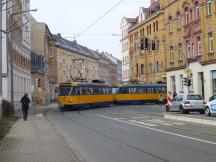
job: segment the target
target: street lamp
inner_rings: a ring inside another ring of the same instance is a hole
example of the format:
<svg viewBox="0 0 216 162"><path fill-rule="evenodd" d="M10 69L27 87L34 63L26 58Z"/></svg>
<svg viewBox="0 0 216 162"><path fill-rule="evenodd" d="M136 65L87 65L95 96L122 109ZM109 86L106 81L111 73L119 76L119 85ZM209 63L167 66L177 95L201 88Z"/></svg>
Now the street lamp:
<svg viewBox="0 0 216 162"><path fill-rule="evenodd" d="M11 103L14 107L14 77L13 79L14 67L13 62L14 62L12 49L13 43L13 30L14 32L13 28L11 31L7 31L7 35L8 34L10 33L11 35L10 40L11 40L10 44L11 43L8 47L9 47L10 65L11 71L10 75L11 73ZM28 12L36 12L37 10L38 9L33 9L31 10L27 10L14 13L12 13L9 17L9 23L11 26L12 19L13 21L13 16L21 14ZM24 23L23 27L25 25ZM20 28L22 27L21 25ZM8 36L7 37L8 39Z"/></svg>

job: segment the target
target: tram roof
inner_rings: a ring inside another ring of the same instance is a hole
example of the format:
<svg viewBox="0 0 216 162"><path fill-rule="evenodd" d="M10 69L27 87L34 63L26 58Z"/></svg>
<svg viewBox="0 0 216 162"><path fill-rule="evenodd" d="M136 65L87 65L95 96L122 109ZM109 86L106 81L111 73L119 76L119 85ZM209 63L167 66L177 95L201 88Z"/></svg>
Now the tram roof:
<svg viewBox="0 0 216 162"><path fill-rule="evenodd" d="M60 86L74 86L74 87L78 86L93 87L112 87L112 85L103 83L88 83L74 82L66 82L64 83L60 83L59 87Z"/></svg>
<svg viewBox="0 0 216 162"><path fill-rule="evenodd" d="M164 84L119 84L118 87L165 87L168 85Z"/></svg>

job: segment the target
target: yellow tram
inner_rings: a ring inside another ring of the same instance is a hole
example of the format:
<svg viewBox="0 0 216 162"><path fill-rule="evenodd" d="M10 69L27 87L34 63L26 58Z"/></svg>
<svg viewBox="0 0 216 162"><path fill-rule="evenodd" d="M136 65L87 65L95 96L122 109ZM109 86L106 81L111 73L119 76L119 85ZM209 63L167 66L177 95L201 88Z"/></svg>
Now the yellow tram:
<svg viewBox="0 0 216 162"><path fill-rule="evenodd" d="M70 109L85 108L98 107L102 107L109 106L113 104L114 98L112 86L104 83L85 83L71 82L67 82L65 83L61 83L59 86L59 93L58 98L59 108L62 109Z"/></svg>
<svg viewBox="0 0 216 162"><path fill-rule="evenodd" d="M155 103L166 103L167 101L167 91L166 84L122 84L121 86L120 84L114 99L116 104L136 104Z"/></svg>

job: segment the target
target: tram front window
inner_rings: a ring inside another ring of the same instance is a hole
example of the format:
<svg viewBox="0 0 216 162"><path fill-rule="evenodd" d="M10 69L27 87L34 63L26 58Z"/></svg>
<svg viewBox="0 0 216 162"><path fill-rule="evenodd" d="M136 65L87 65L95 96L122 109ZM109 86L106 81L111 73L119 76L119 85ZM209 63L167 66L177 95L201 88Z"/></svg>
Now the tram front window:
<svg viewBox="0 0 216 162"><path fill-rule="evenodd" d="M69 96L71 91L71 87L60 87L59 92L59 96Z"/></svg>

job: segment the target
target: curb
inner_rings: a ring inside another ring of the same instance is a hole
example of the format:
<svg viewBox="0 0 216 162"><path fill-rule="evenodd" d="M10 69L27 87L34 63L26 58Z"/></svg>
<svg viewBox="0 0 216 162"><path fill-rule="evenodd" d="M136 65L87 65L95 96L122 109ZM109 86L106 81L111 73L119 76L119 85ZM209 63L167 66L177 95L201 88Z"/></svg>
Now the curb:
<svg viewBox="0 0 216 162"><path fill-rule="evenodd" d="M216 126L216 121L211 120L201 119L196 118L188 117L173 115L169 115L165 114L164 117L165 119L169 119L173 120L182 121L194 123L199 124L207 125Z"/></svg>

